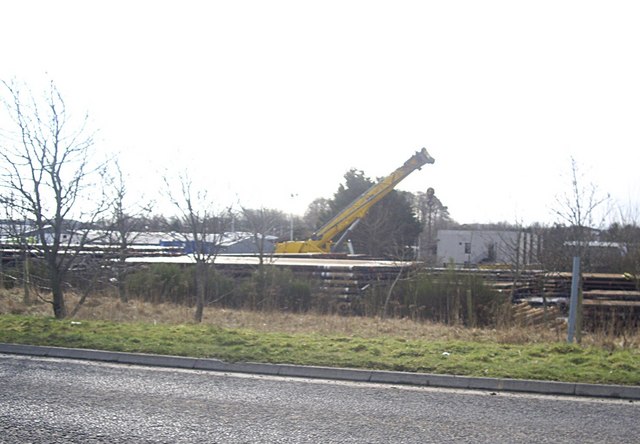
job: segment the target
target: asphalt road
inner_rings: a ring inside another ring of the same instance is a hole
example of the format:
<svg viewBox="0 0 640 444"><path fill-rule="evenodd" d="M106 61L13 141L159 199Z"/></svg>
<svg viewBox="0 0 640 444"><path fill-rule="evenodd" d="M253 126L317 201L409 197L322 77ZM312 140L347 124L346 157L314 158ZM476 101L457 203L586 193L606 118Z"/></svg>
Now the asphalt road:
<svg viewBox="0 0 640 444"><path fill-rule="evenodd" d="M640 435L640 403L624 400L499 393L361 383L245 375L193 370L182 370L35 357L0 355L0 443L176 443L180 442L225 443L359 443L528 442L625 443L638 442Z"/></svg>

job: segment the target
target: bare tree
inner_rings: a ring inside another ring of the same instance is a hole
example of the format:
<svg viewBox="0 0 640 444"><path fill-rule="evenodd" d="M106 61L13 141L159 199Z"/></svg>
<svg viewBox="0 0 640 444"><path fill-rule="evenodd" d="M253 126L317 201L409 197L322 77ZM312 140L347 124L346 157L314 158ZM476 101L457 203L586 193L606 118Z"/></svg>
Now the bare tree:
<svg viewBox="0 0 640 444"><path fill-rule="evenodd" d="M593 183L585 181L576 161L572 156L571 161L570 181L571 185L570 190L556 198L556 206L553 211L562 224L567 224L571 231L572 240L564 243L572 246L573 256L581 258L581 271L588 267L589 242L593 239L596 228L603 228L606 212L599 213L600 208L608 201L609 195L603 196ZM582 293L581 288L578 293L577 304L577 316L576 341L581 342L582 308Z"/></svg>
<svg viewBox="0 0 640 444"><path fill-rule="evenodd" d="M258 262L256 281L256 289L255 294L250 294L250 305L253 310L257 305L256 297L264 298L267 291L267 271L264 263L266 257L272 256L274 250L268 242L266 237L268 233L272 232L281 226L286 217L283 213L277 210L271 210L263 208L255 209L249 209L241 207L243 217L250 231L257 250Z"/></svg>
<svg viewBox="0 0 640 444"><path fill-rule="evenodd" d="M125 279L127 271L126 260L131 253L131 246L145 229L145 221L151 213L151 203L128 203L130 195L120 164L115 162L115 175L111 183L111 191L113 192L110 219L107 224L107 237L110 244L117 246L117 255L114 267L119 296L123 302L127 302L126 285Z"/></svg>
<svg viewBox="0 0 640 444"><path fill-rule="evenodd" d="M191 253L196 264L195 280L196 288L196 307L193 319L201 323L205 304L206 284L210 268L214 266L215 258L221 251L225 225L225 218L219 214L228 214L228 211L217 214L206 190L195 190L192 181L185 172L179 175L178 180L179 195L176 195L170 182L166 175L164 179L168 196L171 202L179 212L182 224L187 231L179 234Z"/></svg>
<svg viewBox="0 0 640 444"><path fill-rule="evenodd" d="M241 207L242 215L253 237L253 241L256 247L260 265L263 265L265 257L273 255L273 248L267 241L267 236L275 231L282 226L283 221L287 218L281 211L262 208L256 209L250 209Z"/></svg>
<svg viewBox="0 0 640 444"><path fill-rule="evenodd" d="M432 266L435 265L437 258L437 231L451 224L451 220L447 206L443 205L439 198L436 196L433 188L428 188L426 193L420 191L415 195L414 202L419 218L424 227L419 237L419 242L420 250L418 253L419 258L424 258L427 264Z"/></svg>
<svg viewBox="0 0 640 444"><path fill-rule="evenodd" d="M571 156L570 189L566 192L556 196L555 205L552 210L559 220L560 224L569 226L572 232L574 251L574 256L583 257L587 251L586 247L592 238L593 229L602 228L606 215L606 211L601 212L600 210L610 197L601 193L596 185L585 180L575 159Z"/></svg>
<svg viewBox="0 0 640 444"><path fill-rule="evenodd" d="M10 123L2 137L2 147L0 151L0 199L3 204L13 206L13 210L22 217L33 221L37 243L31 247L38 249L46 265L52 298L51 302L55 318L64 318L67 314L63 286L65 276L88 240L88 228L106 208L102 193L95 192L96 180L105 165L96 165L92 153L94 144L93 135L87 129L88 118L86 114L77 126L67 109L61 94L52 81L41 97L34 96L28 88L21 88L16 83L3 81L0 85L4 88L3 103ZM91 197L86 194L92 190Z"/></svg>
<svg viewBox="0 0 640 444"><path fill-rule="evenodd" d="M406 274L407 269L411 268L411 264L414 259L414 255L408 251L405 245L396 245L394 259L399 267L393 280L387 291L381 314L381 319L383 320L387 319L389 304L394 293L394 290L397 284Z"/></svg>

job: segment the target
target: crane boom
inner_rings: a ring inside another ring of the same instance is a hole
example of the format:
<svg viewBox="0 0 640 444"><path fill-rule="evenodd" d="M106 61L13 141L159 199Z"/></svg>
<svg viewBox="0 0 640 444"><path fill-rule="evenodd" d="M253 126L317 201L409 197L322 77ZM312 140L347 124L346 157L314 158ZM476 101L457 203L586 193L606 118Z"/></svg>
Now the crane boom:
<svg viewBox="0 0 640 444"><path fill-rule="evenodd" d="M379 182L373 185L366 191L315 232L310 239L303 241L289 241L276 244L275 254L296 253L329 253L332 248L334 238L339 234L353 227L364 217L371 207L392 191L396 185L414 171L426 164L432 164L436 161L427 152L426 148L422 148L422 150L418 151L401 166Z"/></svg>

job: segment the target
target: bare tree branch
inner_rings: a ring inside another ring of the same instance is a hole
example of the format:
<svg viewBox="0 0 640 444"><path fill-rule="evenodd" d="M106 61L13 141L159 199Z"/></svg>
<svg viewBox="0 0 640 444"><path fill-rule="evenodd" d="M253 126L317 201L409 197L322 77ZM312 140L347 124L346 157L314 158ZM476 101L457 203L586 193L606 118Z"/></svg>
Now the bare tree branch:
<svg viewBox="0 0 640 444"><path fill-rule="evenodd" d="M95 162L92 157L93 135L87 131L87 114L78 126L68 113L64 100L53 82L49 84L47 91L37 99L27 87L18 86L17 82L1 81L0 85L5 90L1 100L12 127L2 132L0 156L0 199L6 205L12 205L14 212L33 221L38 241L30 247L38 249L43 256L48 269L54 315L59 318L65 317L67 313L64 299L63 280L88 238L87 224L97 219L106 209L106 202L99 190L92 189L90 198L84 193L97 184L92 179L102 174L106 166Z"/></svg>
<svg viewBox="0 0 640 444"><path fill-rule="evenodd" d="M215 210L215 205L210 199L206 190L196 190L187 172L178 175L178 194L174 193L175 188L166 174L164 178L166 193L170 201L179 212L182 225L188 232L178 233L186 245L190 246L190 250L196 264L196 310L194 314L194 319L197 323L202 321L205 298L207 277L211 267L214 267L215 258L221 251L224 232L226 222L224 216L229 213L229 209L217 214Z"/></svg>

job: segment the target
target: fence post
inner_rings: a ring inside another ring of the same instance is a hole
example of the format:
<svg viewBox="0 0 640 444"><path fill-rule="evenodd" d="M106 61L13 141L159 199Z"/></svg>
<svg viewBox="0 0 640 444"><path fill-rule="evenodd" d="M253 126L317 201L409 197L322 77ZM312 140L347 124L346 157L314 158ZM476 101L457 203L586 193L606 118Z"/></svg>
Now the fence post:
<svg viewBox="0 0 640 444"><path fill-rule="evenodd" d="M576 323L578 311L579 284L580 282L580 257L574 257L573 260L572 281L570 299L569 317L568 328L568 335L567 342L572 344L576 331Z"/></svg>

